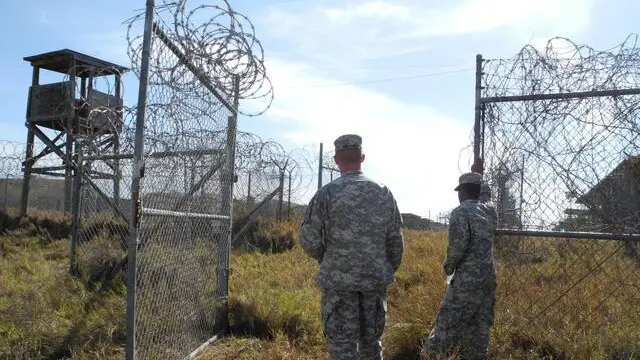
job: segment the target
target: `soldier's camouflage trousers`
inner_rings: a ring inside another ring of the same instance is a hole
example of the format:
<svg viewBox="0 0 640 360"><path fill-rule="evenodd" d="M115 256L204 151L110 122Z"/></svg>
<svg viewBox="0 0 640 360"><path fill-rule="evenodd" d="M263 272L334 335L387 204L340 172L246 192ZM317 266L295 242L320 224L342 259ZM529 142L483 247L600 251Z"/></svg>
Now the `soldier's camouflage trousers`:
<svg viewBox="0 0 640 360"><path fill-rule="evenodd" d="M463 359L468 360L485 359L487 355L490 329L493 324L496 286L495 281L490 281L478 284L460 283L454 279L449 287L448 287L436 318L435 324L430 334L423 345L423 353L430 355L445 355L452 351L458 350Z"/></svg>
<svg viewBox="0 0 640 360"><path fill-rule="evenodd" d="M343 291L324 288L322 291L321 308L324 334L326 339L331 360L382 360L382 345L380 339L384 330L387 312L386 289L367 291Z"/></svg>

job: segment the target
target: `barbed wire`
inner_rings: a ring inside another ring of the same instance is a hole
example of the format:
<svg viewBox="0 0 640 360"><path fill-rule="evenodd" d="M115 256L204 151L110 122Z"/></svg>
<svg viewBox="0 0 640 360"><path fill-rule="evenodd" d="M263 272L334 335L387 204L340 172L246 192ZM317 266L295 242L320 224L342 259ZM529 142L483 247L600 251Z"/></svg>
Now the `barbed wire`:
<svg viewBox="0 0 640 360"><path fill-rule="evenodd" d="M636 35L630 35L618 46L602 51L558 37L550 39L542 50L528 44L511 59L489 59L482 63L482 114L484 134L485 179L490 183L501 229L552 230L560 232L600 232L622 239L621 234L639 233L640 211L636 189L640 172L640 52ZM497 236L494 243L505 295L536 284L536 291L522 303L515 304L499 297L497 305L508 309L508 317L495 319L499 323L518 318L527 319L513 332L531 334L551 334L555 338L583 333L593 337L607 337L598 315L627 306L638 299L638 244L631 240L596 240L551 238L549 233L539 232L535 238L521 232L519 237ZM587 303L575 300L587 296L595 300ZM562 280L547 280L562 273ZM618 326L614 319L609 321L612 327ZM633 340L636 333L627 333Z"/></svg>
<svg viewBox="0 0 640 360"><path fill-rule="evenodd" d="M640 96L614 92L640 88L640 50L637 46L637 35L632 35L618 46L606 51L598 51L586 45L579 45L566 38L551 38L543 51L527 44L513 59L490 59L483 63L483 97L531 96L523 101L489 101L485 103L484 116L486 131L484 142L489 170L489 177L494 183L494 195L506 187L511 188L502 196L510 197L509 204L500 204L511 208L530 227L548 228L559 225L566 218L565 209L583 208L596 212L609 228L622 226L621 220L627 216L614 215L612 208L602 209L595 193L596 186L613 190L622 185L611 178L615 169L640 154L640 129L638 118L640 107ZM580 96L542 98L544 94L570 93L583 92ZM593 91L614 91L609 94L590 96ZM606 228L606 225L593 223L592 229Z"/></svg>
<svg viewBox="0 0 640 360"><path fill-rule="evenodd" d="M255 28L248 17L234 10L226 0L219 0L217 4L206 4L183 0L177 1L164 1L156 6L156 23L160 24L165 34L173 43L177 45L189 61L218 89L226 96L230 98L235 94L234 79L239 78L239 99L244 100L266 101L262 109L251 113L243 111L244 106L237 110L242 114L252 117L261 115L269 109L274 98L273 87L266 73L263 48L255 33ZM221 105L209 92L184 64L177 59L169 63L150 62L151 77L156 77L156 84L172 88L175 92L171 98L172 109L183 108L182 103L186 98L203 97L213 106L212 110ZM128 26L127 37L128 47L127 52L131 60L134 73L139 74L142 40L142 32L134 28L144 21L144 12L142 11L125 22Z"/></svg>
<svg viewBox="0 0 640 360"><path fill-rule="evenodd" d="M488 97L512 95L538 94L636 88L640 80L640 69L636 66L640 60L640 52L638 48L638 35L632 33L622 43L605 51L596 50L587 45L578 44L567 38L555 37L548 40L544 49L540 50L532 45L526 45L511 59L488 59L483 63L483 79L484 85L483 96Z"/></svg>

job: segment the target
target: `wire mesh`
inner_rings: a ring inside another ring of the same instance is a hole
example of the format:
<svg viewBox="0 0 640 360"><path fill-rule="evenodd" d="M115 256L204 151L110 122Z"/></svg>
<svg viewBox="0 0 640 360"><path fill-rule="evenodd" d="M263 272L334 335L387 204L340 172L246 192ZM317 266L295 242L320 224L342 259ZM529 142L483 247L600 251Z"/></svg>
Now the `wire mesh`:
<svg viewBox="0 0 640 360"><path fill-rule="evenodd" d="M638 112L640 108L639 51L636 47L636 37L630 37L618 47L601 52L560 37L551 39L542 51L527 45L513 58L484 60L482 66L481 112L485 177L492 190L492 202L498 213L498 228L511 235L496 236L495 249L499 265L500 286L497 306L505 309L497 320L501 329L530 344L535 343L539 352L545 346L573 358L627 358L634 351L639 351L640 335L637 330L640 289L638 246L640 211L640 152ZM508 295L522 292L529 294L515 301ZM548 236L548 232L572 232L571 236L558 233ZM575 233L588 232L590 239Z"/></svg>
<svg viewBox="0 0 640 360"><path fill-rule="evenodd" d="M577 46L564 39L553 39L542 53L528 45L514 59L485 61L483 69L484 127L485 167L495 198L502 227L516 229L564 230L610 232L629 232L638 231L640 208L637 195L625 196L637 192L640 157L639 95L585 96L574 98L533 99L528 101L493 101L489 98L510 95L536 95L601 90L618 90L637 88L640 84L638 69L640 54L629 40L620 46L618 53L598 52L585 46Z"/></svg>
<svg viewBox="0 0 640 360"><path fill-rule="evenodd" d="M292 166L292 160L289 155L279 143L269 140L263 140L255 134L239 133L238 135L235 168L238 179L234 188L234 216L238 221L242 221L244 217L249 215L256 207L260 206L259 212L263 217L278 218L278 210L282 208L280 201L281 176L281 172Z"/></svg>
<svg viewBox="0 0 640 360"><path fill-rule="evenodd" d="M509 237L501 236L502 246L497 248L499 282L496 306L500 311L496 313L496 326L504 336L511 336L520 347L527 343L532 352L556 358L593 359L628 359L640 352L640 333L637 328L640 317L638 310L640 303L640 279L637 262L624 254L625 245L622 241L608 240L575 239L540 237ZM525 294L513 298L512 294Z"/></svg>
<svg viewBox="0 0 640 360"><path fill-rule="evenodd" d="M265 79L262 63L253 56L252 48L257 42L253 36L244 32L242 21L247 19L233 11L228 4L197 6L183 2L167 3L156 7L150 54L144 137L144 177L140 187L141 215L138 231L137 271L135 321L135 356L146 359L184 358L224 328L226 313L217 311L226 304L228 273L229 243L231 239L231 220L235 153L248 149L235 147L239 137L235 128L237 100L254 99L256 78ZM130 22L129 51L133 63L142 54L140 37L133 37L131 29L140 16ZM204 15L213 13L211 20Z"/></svg>
<svg viewBox="0 0 640 360"><path fill-rule="evenodd" d="M24 175L23 170L23 163L25 159L26 147L26 143L15 141L8 141L4 140L0 142L0 207L6 211L17 211L20 205ZM63 211L64 197L64 179L57 177L46 176L40 175L32 175L30 181L30 195L29 208L42 211ZM38 160L37 165L49 167L61 165L61 160L54 155L50 154ZM45 147L40 144L34 145L34 153L38 154Z"/></svg>
<svg viewBox="0 0 640 360"><path fill-rule="evenodd" d="M324 150L322 156L322 168L318 170L320 171L318 175L322 177L322 184L323 186L333 181L340 177L340 172L334 160L335 150Z"/></svg>

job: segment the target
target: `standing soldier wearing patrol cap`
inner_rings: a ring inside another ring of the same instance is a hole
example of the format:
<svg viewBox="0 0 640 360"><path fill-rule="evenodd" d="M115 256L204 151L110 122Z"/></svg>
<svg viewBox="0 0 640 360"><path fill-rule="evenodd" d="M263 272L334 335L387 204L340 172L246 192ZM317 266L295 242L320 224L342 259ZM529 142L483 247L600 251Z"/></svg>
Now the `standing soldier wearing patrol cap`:
<svg viewBox="0 0 640 360"><path fill-rule="evenodd" d="M338 137L335 141L335 161L341 172L341 176L320 189L310 201L301 226L299 239L301 247L320 264L317 282L321 290L321 313L325 337L327 341L330 358L334 360L368 359L375 360L382 359L382 345L380 340L385 326L387 310L387 286L394 281L394 276L401 262L404 246L404 241L401 229L402 219L393 195L388 188L364 176L360 168L364 158L361 147L362 139L357 135L349 134Z"/></svg>
<svg viewBox="0 0 640 360"><path fill-rule="evenodd" d="M443 265L446 275L453 276L446 291L432 331L426 341L424 352L433 355L443 355L459 346L463 359L485 359L487 354L490 328L493 324L494 307L496 286L496 275L493 252L493 235L492 224L483 205L478 200L482 183L482 174L472 172L463 174L459 179L459 185L455 189L458 193L460 205L451 212L446 260Z"/></svg>

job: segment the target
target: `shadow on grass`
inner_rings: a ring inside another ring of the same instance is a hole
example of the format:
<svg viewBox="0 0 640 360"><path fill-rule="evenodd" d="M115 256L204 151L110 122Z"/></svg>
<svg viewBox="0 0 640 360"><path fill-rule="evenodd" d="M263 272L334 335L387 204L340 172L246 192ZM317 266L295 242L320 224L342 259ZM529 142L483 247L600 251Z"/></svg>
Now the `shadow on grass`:
<svg viewBox="0 0 640 360"><path fill-rule="evenodd" d="M116 284L103 284L103 286L96 291L89 297L85 300L83 308L84 313L82 316L67 333L59 344L45 359L50 360L57 360L66 359L72 356L72 350L82 344L100 337L103 333L104 329L91 323L91 316L100 309L109 306L108 301L109 296L124 296L122 289L116 289ZM110 340L112 345L116 345L125 346L126 338L126 328L122 326L116 326L112 334Z"/></svg>
<svg viewBox="0 0 640 360"><path fill-rule="evenodd" d="M390 360L415 360L419 359L419 355L421 348L421 344L418 342L412 346L410 345L405 345L399 348L396 353L389 357Z"/></svg>
<svg viewBox="0 0 640 360"><path fill-rule="evenodd" d="M271 314L267 316L260 314L256 305L252 302L248 302L232 301L229 306L229 331L228 336L250 338L255 338L265 340L274 340L276 333L282 333L294 343L303 340L313 334L315 330L311 321L306 320L297 314Z"/></svg>

